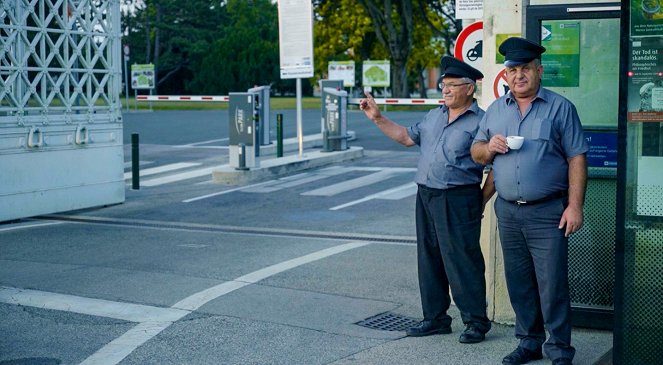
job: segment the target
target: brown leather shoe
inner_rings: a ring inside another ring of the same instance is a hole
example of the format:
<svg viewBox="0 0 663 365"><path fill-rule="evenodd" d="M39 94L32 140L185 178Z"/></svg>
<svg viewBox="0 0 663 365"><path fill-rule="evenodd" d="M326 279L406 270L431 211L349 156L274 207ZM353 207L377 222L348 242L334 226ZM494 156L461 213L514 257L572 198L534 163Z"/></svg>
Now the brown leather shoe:
<svg viewBox="0 0 663 365"><path fill-rule="evenodd" d="M436 334L447 334L451 333L451 329L450 325L445 325L442 321L434 320L423 320L418 324L414 326L407 329L405 333L409 336L416 337L426 336Z"/></svg>

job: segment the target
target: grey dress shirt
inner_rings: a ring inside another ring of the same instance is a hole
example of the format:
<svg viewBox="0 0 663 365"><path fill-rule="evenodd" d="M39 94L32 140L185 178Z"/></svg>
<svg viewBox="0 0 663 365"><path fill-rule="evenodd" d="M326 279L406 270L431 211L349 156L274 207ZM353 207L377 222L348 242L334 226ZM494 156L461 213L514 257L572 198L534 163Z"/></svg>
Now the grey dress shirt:
<svg viewBox="0 0 663 365"><path fill-rule="evenodd" d="M478 106L475 99L471 106L454 121L450 124L448 107L444 105L429 112L422 121L407 128L409 136L420 148L420 154L415 182L431 188L446 189L457 186L477 184L482 182L483 166L474 162L471 158L470 148L478 129L478 125L484 113Z"/></svg>
<svg viewBox="0 0 663 365"><path fill-rule="evenodd" d="M526 138L520 150L510 150L505 154L496 154L493 164L495 187L500 197L509 201L531 201L544 198L558 192L568 190L568 163L567 159L588 152L588 147L575 106L563 96L541 87L525 114L521 116L517 103L510 92L492 103L486 112L481 122L475 140L488 142L493 135L500 134L504 136L517 135Z"/></svg>

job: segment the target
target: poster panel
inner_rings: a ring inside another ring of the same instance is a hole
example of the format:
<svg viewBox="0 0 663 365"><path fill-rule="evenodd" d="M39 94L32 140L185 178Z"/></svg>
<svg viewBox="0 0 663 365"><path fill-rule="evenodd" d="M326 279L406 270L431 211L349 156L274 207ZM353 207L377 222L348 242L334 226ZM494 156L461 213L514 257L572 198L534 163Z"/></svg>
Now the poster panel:
<svg viewBox="0 0 663 365"><path fill-rule="evenodd" d="M646 38L636 38L631 41L630 54L630 62L628 84L628 101L627 106L628 114L627 118L629 122L663 122L663 37L648 37Z"/></svg>
<svg viewBox="0 0 663 365"><path fill-rule="evenodd" d="M542 63L544 67L544 73L542 77L543 85L547 87L578 87L580 75L580 22L558 21L544 21L542 25L541 34L542 34L541 45L546 48L546 52L542 56Z"/></svg>

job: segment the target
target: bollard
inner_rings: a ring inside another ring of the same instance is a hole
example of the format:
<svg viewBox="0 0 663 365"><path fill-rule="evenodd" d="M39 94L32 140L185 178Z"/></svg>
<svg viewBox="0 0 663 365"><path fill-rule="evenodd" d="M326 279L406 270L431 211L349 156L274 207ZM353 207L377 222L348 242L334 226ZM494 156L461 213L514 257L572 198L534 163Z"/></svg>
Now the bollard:
<svg viewBox="0 0 663 365"><path fill-rule="evenodd" d="M250 169L246 167L246 147L244 143L239 143L238 146L238 157L239 159L238 164L239 166L235 169L238 170L248 170Z"/></svg>
<svg viewBox="0 0 663 365"><path fill-rule="evenodd" d="M276 126L277 148L277 158L279 157L283 157L283 114L277 114L276 117L277 124Z"/></svg>
<svg viewBox="0 0 663 365"><path fill-rule="evenodd" d="M140 186L139 179L139 135L136 133L132 133L131 137L132 147L132 190L139 190Z"/></svg>

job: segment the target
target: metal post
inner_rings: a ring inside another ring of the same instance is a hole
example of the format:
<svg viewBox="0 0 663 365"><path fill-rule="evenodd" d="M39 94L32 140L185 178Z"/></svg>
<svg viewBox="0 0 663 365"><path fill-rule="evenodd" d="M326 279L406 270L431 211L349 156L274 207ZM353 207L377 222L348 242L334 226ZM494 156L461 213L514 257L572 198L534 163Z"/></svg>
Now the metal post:
<svg viewBox="0 0 663 365"><path fill-rule="evenodd" d="M139 173L139 134L133 132L131 136L132 146L132 190L140 190Z"/></svg>
<svg viewBox="0 0 663 365"><path fill-rule="evenodd" d="M129 94L127 66L128 57L125 56L124 61L124 69L125 89L125 96L126 112L129 112L129 99L128 92Z"/></svg>
<svg viewBox="0 0 663 365"><path fill-rule="evenodd" d="M299 157L302 158L303 156L303 138L302 115L302 93L301 78L296 78L296 97L297 103L296 101L297 124L297 132L299 148Z"/></svg>
<svg viewBox="0 0 663 365"><path fill-rule="evenodd" d="M277 148L277 158L279 157L283 157L283 114L277 114L276 117L276 128Z"/></svg>

